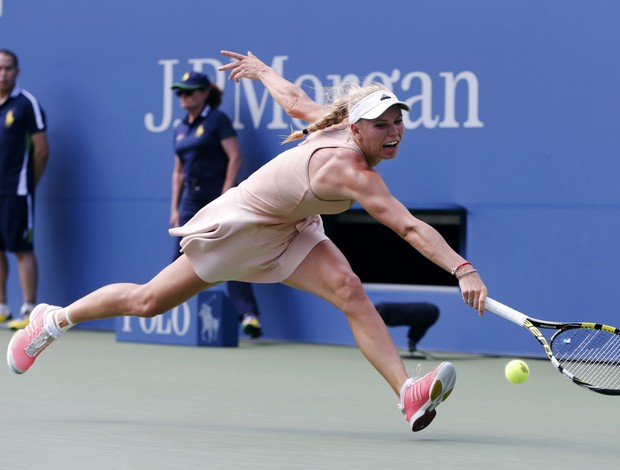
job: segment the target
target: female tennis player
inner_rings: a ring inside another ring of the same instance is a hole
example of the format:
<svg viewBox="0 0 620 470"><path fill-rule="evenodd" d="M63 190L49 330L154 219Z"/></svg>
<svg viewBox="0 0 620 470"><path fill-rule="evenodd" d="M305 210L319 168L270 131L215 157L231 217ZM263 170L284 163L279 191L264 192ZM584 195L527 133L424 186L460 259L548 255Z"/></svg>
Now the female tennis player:
<svg viewBox="0 0 620 470"><path fill-rule="evenodd" d="M345 212L356 201L375 219L393 230L426 257L458 278L464 301L483 314L487 290L476 270L447 244L436 230L414 217L392 194L375 168L381 162L395 158L403 137L403 114L411 108L382 85L350 86L328 106L320 105L253 55L222 51L234 61L220 68L230 71L230 78L237 81L243 78L259 80L289 115L310 123L305 130L291 133L287 141L305 137L300 144L281 153L236 187L232 188L202 209L186 225L170 230L171 235L182 237L180 244L183 255L145 284L118 283L105 286L63 308L40 303L32 313L29 326L15 333L8 347L7 358L10 369L17 374L25 373L44 349L76 323L124 315L151 317L162 314L216 284L230 280L265 283L280 283L312 293L332 303L344 313L360 350L400 398L399 406L413 432L423 429L435 418L437 406L448 397L454 386L456 373L452 364L445 362L424 376L410 378L385 325L345 257L325 235L320 215ZM380 249L369 240L369 249Z"/></svg>

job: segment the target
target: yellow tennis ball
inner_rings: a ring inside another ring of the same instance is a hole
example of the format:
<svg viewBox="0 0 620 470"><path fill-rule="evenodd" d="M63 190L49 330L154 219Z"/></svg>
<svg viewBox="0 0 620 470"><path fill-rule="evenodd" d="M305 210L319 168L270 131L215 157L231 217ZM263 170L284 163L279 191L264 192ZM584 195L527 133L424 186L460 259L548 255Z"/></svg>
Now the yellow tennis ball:
<svg viewBox="0 0 620 470"><path fill-rule="evenodd" d="M524 361L520 360L512 360L506 364L505 369L505 375L507 380L513 384L517 384L525 382L528 378L529 374L529 367Z"/></svg>

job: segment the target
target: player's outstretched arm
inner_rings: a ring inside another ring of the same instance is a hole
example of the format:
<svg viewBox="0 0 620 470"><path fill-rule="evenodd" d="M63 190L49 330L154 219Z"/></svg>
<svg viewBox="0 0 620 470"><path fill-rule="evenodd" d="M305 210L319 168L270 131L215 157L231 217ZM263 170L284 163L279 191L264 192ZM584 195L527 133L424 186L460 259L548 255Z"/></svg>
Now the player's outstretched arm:
<svg viewBox="0 0 620 470"><path fill-rule="evenodd" d="M426 223L414 217L406 207L392 195L380 174L372 169L364 168L363 163L356 169L350 160L341 170L343 177L342 190L345 196L357 201L373 218L393 230L419 252L431 261L449 272L466 261L456 252L452 249L438 231ZM457 277L464 301L483 315L487 293L487 289L480 276L469 264ZM333 170L338 163L338 159L333 159L329 168Z"/></svg>

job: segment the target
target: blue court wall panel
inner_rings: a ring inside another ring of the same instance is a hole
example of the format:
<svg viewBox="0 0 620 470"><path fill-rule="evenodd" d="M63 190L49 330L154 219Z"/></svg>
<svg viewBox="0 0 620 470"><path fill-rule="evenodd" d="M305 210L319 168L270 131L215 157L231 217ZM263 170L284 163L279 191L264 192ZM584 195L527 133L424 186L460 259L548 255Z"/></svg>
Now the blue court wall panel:
<svg viewBox="0 0 620 470"><path fill-rule="evenodd" d="M405 119L406 133L397 159L378 166L395 195L411 208L461 206L467 210L467 255L483 274L493 297L529 312L556 319L592 319L619 325L616 281L620 254L616 235L620 227L620 143L617 138L620 64L619 3L613 0L591 2L542 0L394 0L387 9L367 0L333 2L318 0L300 10L285 1L217 3L194 0L146 0L97 2L0 0L0 46L15 50L21 59L20 83L39 98L48 114L51 158L38 192L36 239L40 265L40 300L64 305L109 282L145 282L169 261L173 247L167 233L172 162L172 126L183 114L168 86L189 68L207 72L224 91L222 109L230 115L237 130L244 158L243 177L281 151L280 138L302 124L285 116L258 83L228 81L216 66L226 62L219 50L252 51L314 97L328 87L346 81L382 81L414 107ZM268 338L348 344L352 340L343 316L322 302L280 286L257 286ZM421 347L487 352L530 353L530 340L499 319L478 318L458 302L458 293L443 294L441 319L423 340ZM21 302L15 264L11 259L10 304L16 310ZM388 290L379 296L431 298L440 294ZM86 327L113 328L105 320ZM404 344L401 329L392 331L399 344ZM399 260L386 260L383 270Z"/></svg>

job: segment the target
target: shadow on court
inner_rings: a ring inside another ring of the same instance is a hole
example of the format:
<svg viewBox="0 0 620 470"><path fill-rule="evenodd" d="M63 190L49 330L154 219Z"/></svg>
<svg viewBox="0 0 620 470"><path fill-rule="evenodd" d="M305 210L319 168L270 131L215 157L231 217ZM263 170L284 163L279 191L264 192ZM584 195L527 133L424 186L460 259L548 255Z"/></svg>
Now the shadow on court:
<svg viewBox="0 0 620 470"><path fill-rule="evenodd" d="M72 331L42 355L31 371L22 376L13 375L5 366L0 374L3 396L0 427L4 450L0 456L0 469L393 469L411 468L468 469L522 469L530 465L562 470L579 468L616 469L616 425L620 412L620 398L596 395L572 384L544 360L528 360L531 371L529 382L511 386L502 375L507 358L468 356L436 352L428 353L426 359L404 359L411 374L419 361L425 373L444 359L453 361L458 371L457 385L449 400L438 408L438 416L428 430L411 434L397 408L395 396L356 348L302 344L241 342L239 348L201 348L116 342L112 332ZM3 347L7 346L11 333L0 331Z"/></svg>

